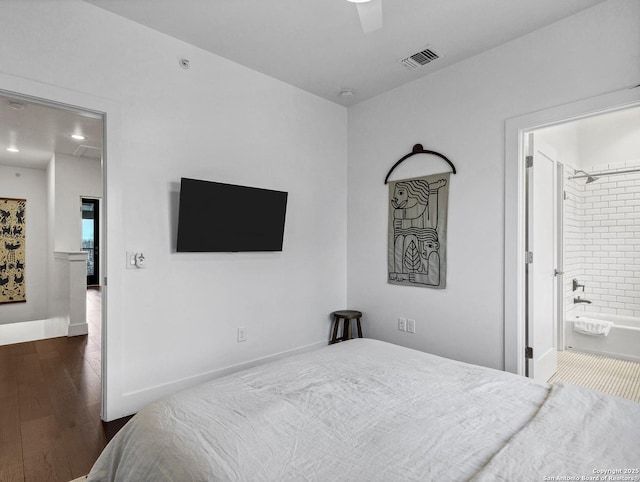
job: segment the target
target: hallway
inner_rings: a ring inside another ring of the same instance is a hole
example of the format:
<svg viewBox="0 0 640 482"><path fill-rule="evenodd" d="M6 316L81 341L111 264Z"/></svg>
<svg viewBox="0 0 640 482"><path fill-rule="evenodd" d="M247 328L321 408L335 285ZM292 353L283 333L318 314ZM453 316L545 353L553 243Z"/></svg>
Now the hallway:
<svg viewBox="0 0 640 482"><path fill-rule="evenodd" d="M0 346L0 454L0 481L68 481L87 474L100 452L126 420L104 423L100 420L101 382L100 360L101 352L101 295L99 287L87 290L87 308L89 335L68 338L64 337Z"/></svg>

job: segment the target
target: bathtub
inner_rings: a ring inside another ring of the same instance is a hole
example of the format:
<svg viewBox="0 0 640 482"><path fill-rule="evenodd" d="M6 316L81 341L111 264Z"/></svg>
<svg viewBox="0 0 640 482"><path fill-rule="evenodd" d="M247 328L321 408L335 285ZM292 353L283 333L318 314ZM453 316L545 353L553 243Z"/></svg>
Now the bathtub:
<svg viewBox="0 0 640 482"><path fill-rule="evenodd" d="M640 318L600 313L581 312L577 315L569 316L565 323L565 344L567 348L579 351L609 356L633 361L640 362ZM614 322L608 336L595 336L587 335L574 331L573 323L578 320L594 319Z"/></svg>

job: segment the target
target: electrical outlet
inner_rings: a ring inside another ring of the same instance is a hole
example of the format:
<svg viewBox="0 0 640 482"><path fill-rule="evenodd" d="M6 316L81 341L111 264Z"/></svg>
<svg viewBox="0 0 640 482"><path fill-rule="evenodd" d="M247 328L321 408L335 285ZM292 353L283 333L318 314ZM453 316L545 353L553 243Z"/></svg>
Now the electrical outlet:
<svg viewBox="0 0 640 482"><path fill-rule="evenodd" d="M415 320L411 319L409 319L408 318L406 328L407 326L407 332L410 333L415 334L416 324Z"/></svg>
<svg viewBox="0 0 640 482"><path fill-rule="evenodd" d="M243 342L247 340L246 328L244 327L238 327L237 332L237 342Z"/></svg>
<svg viewBox="0 0 640 482"><path fill-rule="evenodd" d="M398 318L398 330L401 331L406 331L406 326L407 320L404 318Z"/></svg>

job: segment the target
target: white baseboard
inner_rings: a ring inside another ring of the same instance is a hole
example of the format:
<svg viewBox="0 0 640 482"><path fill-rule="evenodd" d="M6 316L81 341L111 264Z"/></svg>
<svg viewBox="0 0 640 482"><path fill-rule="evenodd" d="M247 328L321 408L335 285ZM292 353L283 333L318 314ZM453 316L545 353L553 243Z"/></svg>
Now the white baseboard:
<svg viewBox="0 0 640 482"><path fill-rule="evenodd" d="M248 368L294 355L314 350L327 345L327 341L323 341L270 355L227 367L214 370L193 376L181 379L136 391L128 392L123 394L123 405L127 405L129 413L121 416L136 413L145 406L157 399L187 388Z"/></svg>
<svg viewBox="0 0 640 482"><path fill-rule="evenodd" d="M61 318L50 318L45 319L5 324L0 325L0 345L4 345L34 341L51 338L67 336L68 320Z"/></svg>
<svg viewBox="0 0 640 482"><path fill-rule="evenodd" d="M88 323L80 323L78 324L71 324L68 326L67 337L84 335L88 334Z"/></svg>

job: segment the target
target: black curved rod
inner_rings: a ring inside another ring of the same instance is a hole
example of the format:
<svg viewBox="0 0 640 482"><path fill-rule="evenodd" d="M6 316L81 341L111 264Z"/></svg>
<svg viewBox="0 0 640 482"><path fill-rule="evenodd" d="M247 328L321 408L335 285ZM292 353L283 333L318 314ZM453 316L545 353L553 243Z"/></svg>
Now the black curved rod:
<svg viewBox="0 0 640 482"><path fill-rule="evenodd" d="M421 144L415 144L413 147L412 152L404 156L394 164L385 177L384 184L387 184L390 176L396 167L402 163L403 161L416 154L431 154L440 157L448 163L452 169L453 174L456 174L456 169L454 165L447 157L442 154L435 151L429 150L425 150Z"/></svg>

